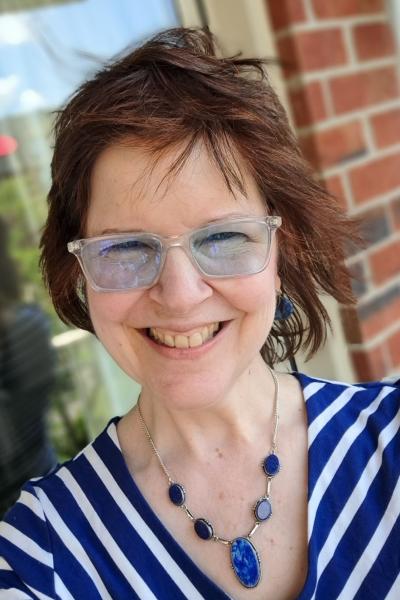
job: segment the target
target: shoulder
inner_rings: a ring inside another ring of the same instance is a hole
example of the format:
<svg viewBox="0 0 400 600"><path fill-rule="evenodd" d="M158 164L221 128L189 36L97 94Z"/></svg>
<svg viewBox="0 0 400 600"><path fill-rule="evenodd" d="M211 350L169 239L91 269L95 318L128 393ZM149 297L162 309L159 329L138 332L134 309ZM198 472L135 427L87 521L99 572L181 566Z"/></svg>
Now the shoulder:
<svg viewBox="0 0 400 600"><path fill-rule="evenodd" d="M350 383L320 378L310 376L303 373L296 372L292 374L300 383L305 401L314 400L322 400L326 398L332 399L340 397L351 397L356 396L357 400L367 400L368 398L372 400L378 396L383 396L390 395L393 400L399 402L400 400L400 378L396 377L385 380L369 382L362 382Z"/></svg>
<svg viewBox="0 0 400 600"><path fill-rule="evenodd" d="M371 435L376 436L390 422L399 430L398 415L400 404L400 387L398 381L379 381L363 383L348 383L313 377L299 373L295 374L301 385L307 413L310 436L316 436L322 432L332 434L333 430L348 431L362 431L364 435Z"/></svg>
<svg viewBox="0 0 400 600"><path fill-rule="evenodd" d="M53 507L61 512L71 506L71 500L70 495L73 489L78 490L81 484L85 488L95 487L105 477L107 472L120 462L122 457L116 432L116 424L120 418L116 417L110 421L102 432L73 458L59 465L45 476L31 480L27 485L32 486L46 514Z"/></svg>
<svg viewBox="0 0 400 600"><path fill-rule="evenodd" d="M362 440L371 446L388 441L399 440L400 432L399 412L400 406L400 386L398 380L380 381L361 383L348 383L316 378L296 373L296 377L301 384L307 412L309 433L309 444L316 442L319 448L328 443L328 438L333 443L338 444L340 439L346 440L348 444Z"/></svg>
<svg viewBox="0 0 400 600"><path fill-rule="evenodd" d="M28 594L24 598L32 598L31 594L45 594L49 597L55 597L54 588L54 566L48 525L44 511L33 485L28 483L24 488L17 503L7 514L4 520L0 524L0 589L24 592Z"/></svg>
<svg viewBox="0 0 400 600"><path fill-rule="evenodd" d="M309 466L308 485L308 522L311 552L310 561L316 565L316 596L332 593L336 597L353 597L351 585L358 581L358 597L369 597L372 580L377 597L383 598L398 574L398 545L400 522L400 460L400 390L398 380L357 383L347 383L314 378L301 374L297 375L303 387L308 418Z"/></svg>
<svg viewBox="0 0 400 600"><path fill-rule="evenodd" d="M24 486L17 502L8 512L0 525L0 589L36 590L50 597L55 597L54 582L63 568L63 561L59 559L65 548L69 548L72 552L80 547L80 533L85 536L84 524L88 501L87 496L89 489L94 495L102 485L104 491L105 487L102 483L102 468L105 473L109 468L108 460L113 460L111 448L118 452L113 434L115 418L102 433L73 459L62 464L45 476L31 480Z"/></svg>

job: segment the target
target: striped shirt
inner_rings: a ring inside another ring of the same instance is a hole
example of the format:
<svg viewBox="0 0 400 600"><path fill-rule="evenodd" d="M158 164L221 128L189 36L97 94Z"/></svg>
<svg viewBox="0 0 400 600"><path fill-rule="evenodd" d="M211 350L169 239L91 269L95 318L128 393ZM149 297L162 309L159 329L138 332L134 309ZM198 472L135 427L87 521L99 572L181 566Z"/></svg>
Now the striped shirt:
<svg viewBox="0 0 400 600"><path fill-rule="evenodd" d="M25 486L19 500L0 526L0 599L98 599L227 600L228 596L203 573L166 530L142 495L129 473L121 452L116 433L117 418L111 421L104 432L74 459L57 468L52 474L30 482ZM309 561L307 579L297 600L398 600L400 595L400 387L396 384L375 383L352 385L315 379L299 374L308 413L309 467L308 479L309 491L308 511Z"/></svg>

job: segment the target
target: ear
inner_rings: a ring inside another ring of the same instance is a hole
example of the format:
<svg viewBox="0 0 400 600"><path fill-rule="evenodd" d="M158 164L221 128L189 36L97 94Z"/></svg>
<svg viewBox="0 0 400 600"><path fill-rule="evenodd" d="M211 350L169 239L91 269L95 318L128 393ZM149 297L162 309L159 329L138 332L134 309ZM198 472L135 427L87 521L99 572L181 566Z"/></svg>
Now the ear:
<svg viewBox="0 0 400 600"><path fill-rule="evenodd" d="M275 278L275 290L276 292L280 292L281 290L281 280L280 276L276 273Z"/></svg>

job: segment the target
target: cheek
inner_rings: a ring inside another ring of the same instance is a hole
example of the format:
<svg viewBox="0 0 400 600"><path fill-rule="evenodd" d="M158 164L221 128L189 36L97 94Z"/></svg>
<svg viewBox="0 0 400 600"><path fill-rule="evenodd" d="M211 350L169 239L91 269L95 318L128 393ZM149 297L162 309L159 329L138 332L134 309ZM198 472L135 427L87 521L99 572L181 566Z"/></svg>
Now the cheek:
<svg viewBox="0 0 400 600"><path fill-rule="evenodd" d="M108 327L126 322L134 304L136 299L132 299L132 294L126 293L114 294L116 293L102 293L91 291L87 295L89 311L95 331L99 334L103 331L107 331Z"/></svg>
<svg viewBox="0 0 400 600"><path fill-rule="evenodd" d="M117 311L111 311L112 304L112 300L108 294L102 294L94 292L90 292L87 296L89 311L93 324L96 330L96 332L100 325L110 320L112 321L116 316Z"/></svg>
<svg viewBox="0 0 400 600"><path fill-rule="evenodd" d="M280 284L279 277L270 272L265 272L248 277L231 280L224 289L222 282L218 287L218 292L234 307L244 313L253 313L268 314L275 311L276 299L277 292L280 288Z"/></svg>

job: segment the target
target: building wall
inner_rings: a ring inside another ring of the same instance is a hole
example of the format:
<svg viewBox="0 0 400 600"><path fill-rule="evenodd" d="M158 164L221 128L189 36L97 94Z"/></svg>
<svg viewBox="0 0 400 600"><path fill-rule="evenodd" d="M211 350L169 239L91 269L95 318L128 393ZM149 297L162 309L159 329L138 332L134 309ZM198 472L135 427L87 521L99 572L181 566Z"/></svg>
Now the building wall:
<svg viewBox="0 0 400 600"><path fill-rule="evenodd" d="M348 260L354 274L354 290L359 301L355 308L342 307L341 314L348 346L357 378L363 380L380 378L400 371L400 98L398 50L388 4L380 0L265 0L272 25L277 51L282 62L287 95L298 137L304 153L317 170L331 192L350 214L362 220L361 230L366 241L365 249L359 251L350 247Z"/></svg>

